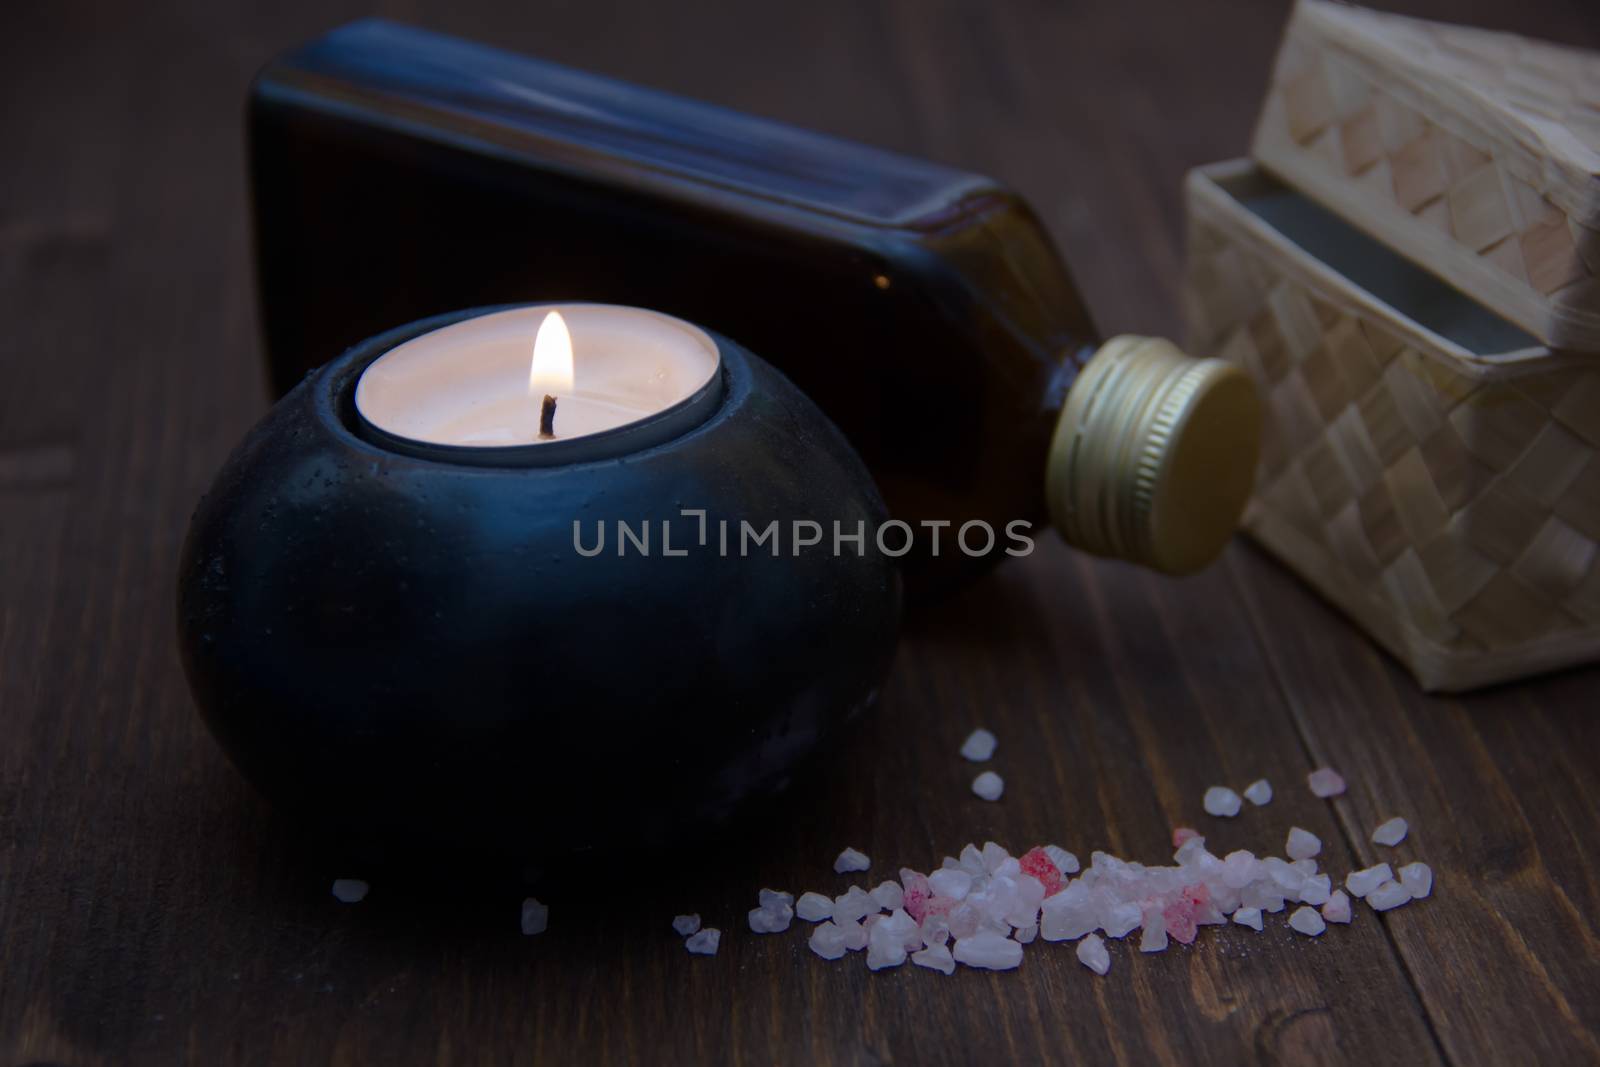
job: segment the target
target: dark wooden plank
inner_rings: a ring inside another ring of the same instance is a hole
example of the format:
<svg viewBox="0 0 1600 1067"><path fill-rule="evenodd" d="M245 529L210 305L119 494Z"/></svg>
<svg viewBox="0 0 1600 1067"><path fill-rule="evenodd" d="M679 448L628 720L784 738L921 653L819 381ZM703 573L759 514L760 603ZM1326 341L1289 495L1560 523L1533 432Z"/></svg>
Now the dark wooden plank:
<svg viewBox="0 0 1600 1067"><path fill-rule="evenodd" d="M1447 945L1463 920L1496 923L1562 902L1546 889L1523 890L1536 856L1571 903L1565 919L1530 936L1556 989L1591 990L1577 910L1594 911L1594 874L1572 845L1594 835L1578 806L1592 792L1594 737L1575 712L1583 686L1552 690L1539 736L1565 747L1554 773L1506 720L1466 752L1516 752L1498 771L1560 817L1537 832L1481 809L1479 852L1514 874L1486 884L1473 911L1447 910L1467 875L1441 866L1440 919L1421 907L1307 942L1282 930L1208 932L1195 947L1147 959L1116 945L1112 975L1096 980L1061 946L1036 946L1017 975L867 974L859 957L827 965L805 950L799 929L772 939L737 933L757 887L840 889L828 862L846 842L868 849L883 867L932 863L967 840L1038 841L1161 859L1173 823L1207 824L1198 800L1206 785L1273 777L1281 799L1215 831L1223 847L1275 848L1291 821L1323 835L1338 870L1362 856L1356 818L1314 800L1292 786L1322 742L1287 710L1308 700L1287 678L1321 679L1278 631L1321 618L1311 602L1272 607L1273 632L1258 640L1227 571L1179 584L1076 558L1052 542L970 589L910 633L880 713L837 758L804 776L758 834L718 841L698 874L653 874L637 898L556 896L551 933L530 941L515 933L517 893L502 885L380 883L360 907L338 906L326 887L343 870L261 806L221 757L195 718L171 645L171 568L191 503L264 402L253 332L239 111L250 72L273 51L363 10L291 2L245 13L193 2L146 10L39 4L0 45L6 99L50 102L0 113L8 158L0 178L0 798L0 1058L7 1062L811 1061L1116 1059L1128 1062L1437 1060L1440 1054L1391 932L1412 921ZM1107 327L1171 330L1182 168L1241 151L1283 12L1237 3L1177 12L1152 0L1087 11L837 1L780 8L725 2L687 15L665 5L395 4L386 14L999 174L1031 195L1071 256ZM1446 981L1417 976L1453 1058L1482 1059L1464 1044L1519 1013L1555 1034L1537 1048L1582 1054L1593 1005L1552 997L1522 956L1504 989L1460 980L1465 951L1439 954ZM973 799L955 746L980 720L1000 733L1008 794L997 806ZM719 958L689 958L665 925L680 910L700 910L730 932ZM1349 692L1353 701L1405 691L1380 669ZM1252 611L1277 588L1269 570L1250 576ZM1437 806L1454 800L1460 778L1439 776ZM1542 4L1513 16L1534 29Z"/></svg>
<svg viewBox="0 0 1600 1067"><path fill-rule="evenodd" d="M1592 856L1599 838L1600 754L1600 671L1593 668L1461 697L1426 697L1400 667L1262 553L1239 550L1229 561L1311 753L1345 773L1351 789L1333 804L1362 865L1423 860L1435 871L1435 895L1382 916L1381 922L1399 949L1450 1060L1460 1063L1579 1062L1600 1058L1600 953L1596 952L1600 891ZM1410 835L1399 847L1385 848L1369 841L1373 828L1396 814L1410 821Z"/></svg>

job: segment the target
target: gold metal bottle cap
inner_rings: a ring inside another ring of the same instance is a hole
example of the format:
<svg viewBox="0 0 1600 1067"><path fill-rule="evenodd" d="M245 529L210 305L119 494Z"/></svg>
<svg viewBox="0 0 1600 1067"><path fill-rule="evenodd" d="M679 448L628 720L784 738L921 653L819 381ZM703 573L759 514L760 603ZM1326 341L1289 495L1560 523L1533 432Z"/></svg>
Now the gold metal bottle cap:
<svg viewBox="0 0 1600 1067"><path fill-rule="evenodd" d="M1194 360L1164 339L1124 335L1102 344L1072 386L1052 439L1046 475L1050 516L1066 541L1093 554L1125 559L1171 574L1190 574L1203 568L1220 554L1236 527L1253 485L1261 432L1261 407L1253 382L1239 368L1215 359Z"/></svg>

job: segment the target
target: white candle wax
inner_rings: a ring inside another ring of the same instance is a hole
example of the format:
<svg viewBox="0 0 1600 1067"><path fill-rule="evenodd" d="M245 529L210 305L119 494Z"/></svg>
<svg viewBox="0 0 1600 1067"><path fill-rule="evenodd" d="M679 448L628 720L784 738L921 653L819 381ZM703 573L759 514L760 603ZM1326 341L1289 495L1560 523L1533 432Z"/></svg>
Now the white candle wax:
<svg viewBox="0 0 1600 1067"><path fill-rule="evenodd" d="M404 342L375 360L362 374L355 392L356 408L368 423L398 437L435 444L471 447L519 447L587 436L635 422L676 406L704 388L720 371L719 351L709 334L686 322L651 310L615 305L573 304L518 308L463 320ZM540 437L541 409L546 394L557 398L552 438ZM539 361L534 363L535 342L544 328ZM570 340L570 363L566 359L562 324Z"/></svg>

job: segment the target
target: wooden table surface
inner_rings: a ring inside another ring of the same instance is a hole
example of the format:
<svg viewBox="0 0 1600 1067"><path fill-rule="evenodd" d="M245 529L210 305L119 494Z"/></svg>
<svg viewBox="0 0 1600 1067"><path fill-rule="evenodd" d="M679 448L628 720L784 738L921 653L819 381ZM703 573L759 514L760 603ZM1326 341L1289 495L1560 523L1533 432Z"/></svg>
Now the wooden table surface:
<svg viewBox="0 0 1600 1067"><path fill-rule="evenodd" d="M548 935L521 937L514 894L377 885L361 906L338 905L327 890L338 870L260 802L225 761L197 719L174 650L173 567L190 509L231 446L265 409L247 227L241 109L249 77L272 53L369 9L344 0L232 5L196 1L150 5L64 2L9 12L0 48L0 703L0 1063L821 1062L1162 1062L1565 1063L1600 1059L1599 670L1580 671L1463 698L1433 699L1277 564L1240 542L1207 574L1181 583L1080 557L1048 538L1034 557L1009 563L912 626L877 717L771 812L763 833L718 844L695 876L638 869L636 886L595 904L557 895ZM1287 8L1278 3L977 4L948 0L811 0L782 6L718 0L684 7L641 0L389 0L378 13L995 174L1031 198L1073 264L1104 330L1173 331L1181 254L1180 177L1189 166L1242 153ZM1227 927L1153 957L1112 944L1113 970L1097 979L1063 946L1034 945L1018 973L868 972L858 955L831 965L807 952L801 930L760 938L742 927L758 887L843 890L830 860L847 843L870 852L879 872L932 865L967 841L1049 842L1165 863L1172 826L1201 825L1220 849L1277 850L1291 823L1321 835L1334 873L1394 856L1426 859L1439 879L1433 898L1305 940L1274 919L1262 935ZM1475 13L1447 0L1425 0L1418 12L1600 46L1591 4L1537 0ZM976 801L957 745L979 723L1000 735L1001 803ZM1199 810L1205 787L1262 777L1278 787L1274 803L1223 825ZM719 957L690 958L666 924L686 909L727 930ZM1311 797L1302 776L1324 761L1343 770L1351 789L1331 804ZM1394 813L1414 828L1401 849L1375 850L1369 830Z"/></svg>

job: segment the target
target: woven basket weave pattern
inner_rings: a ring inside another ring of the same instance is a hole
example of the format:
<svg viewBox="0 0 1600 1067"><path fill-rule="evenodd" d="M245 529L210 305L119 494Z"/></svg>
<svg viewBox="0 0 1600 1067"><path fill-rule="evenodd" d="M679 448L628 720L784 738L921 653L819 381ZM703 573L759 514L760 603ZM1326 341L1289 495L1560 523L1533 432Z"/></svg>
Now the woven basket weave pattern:
<svg viewBox="0 0 1600 1067"><path fill-rule="evenodd" d="M1244 367L1260 385L1266 410L1262 462L1247 524L1256 537L1285 558L1406 661L1427 688L1463 688L1600 655L1600 371L1551 360L1513 366L1466 364L1385 318L1368 297L1348 291L1244 233L1241 207L1195 194L1205 183L1198 175L1190 181L1189 265L1185 296L1191 354L1223 357Z"/></svg>
<svg viewBox="0 0 1600 1067"><path fill-rule="evenodd" d="M1279 56L1251 151L1272 170L1446 277L1556 347L1600 351L1600 167L1600 59L1592 54L1483 31L1425 23L1319 2L1299 6Z"/></svg>

